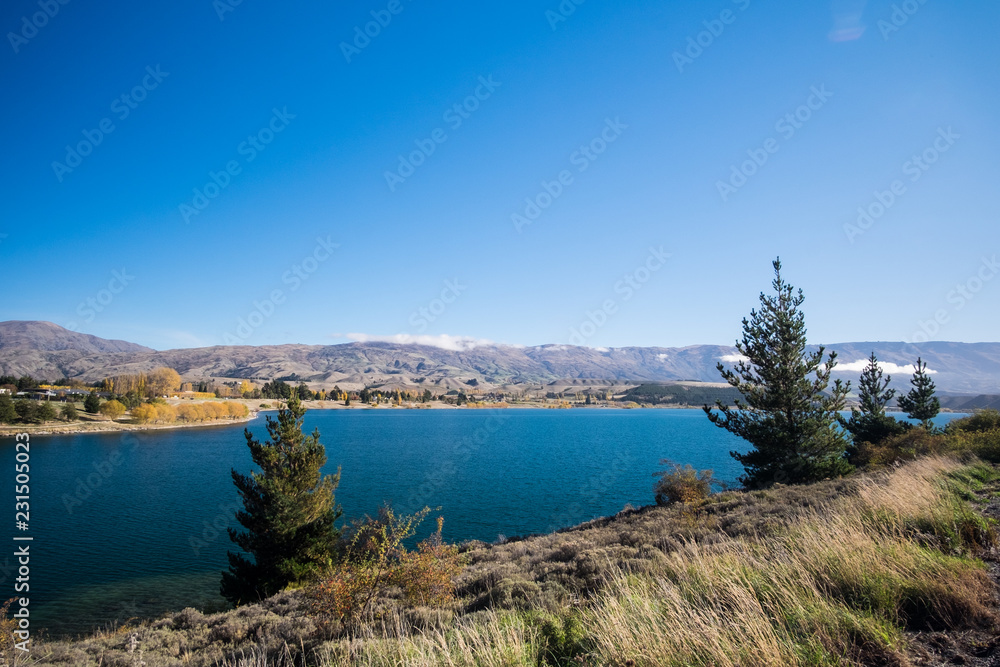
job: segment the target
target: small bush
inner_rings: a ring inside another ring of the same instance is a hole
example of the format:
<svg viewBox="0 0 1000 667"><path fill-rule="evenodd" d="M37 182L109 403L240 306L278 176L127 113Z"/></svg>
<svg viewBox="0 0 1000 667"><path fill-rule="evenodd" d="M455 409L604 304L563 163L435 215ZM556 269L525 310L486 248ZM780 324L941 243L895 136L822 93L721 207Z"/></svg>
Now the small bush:
<svg viewBox="0 0 1000 667"><path fill-rule="evenodd" d="M954 447L957 451L968 452L984 460L994 463L1000 463L1000 427L990 430L961 430L956 432L953 437Z"/></svg>
<svg viewBox="0 0 1000 667"><path fill-rule="evenodd" d="M659 478L654 485L655 500L658 505L670 505L676 503L690 503L705 499L712 493L713 487L724 487L723 483L715 478L713 471L709 469L697 471L690 465L682 466L663 459L662 463L671 465L669 469L655 473Z"/></svg>
<svg viewBox="0 0 1000 667"><path fill-rule="evenodd" d="M540 665L550 665L554 667L575 667L581 664L585 660L590 648L586 633L578 613L572 612L559 615L545 615L540 618L540 643L538 660Z"/></svg>
<svg viewBox="0 0 1000 667"><path fill-rule="evenodd" d="M458 550L454 545L436 544L422 541L417 550L403 554L392 580L402 588L407 603L414 606L442 607L454 599L454 589L453 580L461 571L462 567Z"/></svg>
<svg viewBox="0 0 1000 667"><path fill-rule="evenodd" d="M438 518L438 531L418 545L417 551L409 552L402 542L414 535L417 527L430 511L428 507L410 516L396 516L391 507L385 506L376 518L367 517L353 526L350 538L340 563L331 566L318 582L308 587L305 593L312 611L321 626L328 632L335 626L348 625L375 613L376 601L385 595L390 587L399 586L406 602L414 606L443 606L453 600L453 580L462 569L458 548L441 542L442 519Z"/></svg>
<svg viewBox="0 0 1000 667"><path fill-rule="evenodd" d="M984 432L1000 430L1000 411L993 409L985 409L976 411L970 416L954 420L947 425L946 432L950 433L961 432Z"/></svg>

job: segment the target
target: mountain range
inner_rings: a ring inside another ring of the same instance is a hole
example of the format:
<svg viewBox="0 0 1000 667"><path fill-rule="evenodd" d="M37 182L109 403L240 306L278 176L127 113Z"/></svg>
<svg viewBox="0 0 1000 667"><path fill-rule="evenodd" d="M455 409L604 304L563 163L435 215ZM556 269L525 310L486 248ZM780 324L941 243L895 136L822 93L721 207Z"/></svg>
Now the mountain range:
<svg viewBox="0 0 1000 667"><path fill-rule="evenodd" d="M737 359L734 346L696 345L676 348L654 347L595 348L564 345L523 347L504 345L478 345L461 351L425 345L378 342L358 342L334 345L219 346L158 351L136 344L73 332L46 321L0 321L0 374L25 375L52 380L67 377L91 383L115 374L145 372L164 365L175 369L188 381L244 379L302 381L318 386L352 388L376 384L405 386L464 387L473 380L479 390L512 385L539 385L588 386L680 381L719 382L718 362L731 366ZM900 342L858 342L827 345L827 349L838 352L839 365L835 377L855 380L873 351L894 378L892 385L905 391L918 354L926 361L941 394L1000 394L1000 343L927 342L916 346Z"/></svg>

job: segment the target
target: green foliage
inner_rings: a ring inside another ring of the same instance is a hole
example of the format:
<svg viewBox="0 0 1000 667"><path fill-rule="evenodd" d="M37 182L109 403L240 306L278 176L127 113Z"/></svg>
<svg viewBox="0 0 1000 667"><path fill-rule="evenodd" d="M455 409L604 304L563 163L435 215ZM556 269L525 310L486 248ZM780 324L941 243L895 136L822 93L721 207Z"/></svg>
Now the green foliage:
<svg viewBox="0 0 1000 667"><path fill-rule="evenodd" d="M37 402L32 400L24 399L18 399L14 401L14 406L18 419L23 423L33 423L37 422Z"/></svg>
<svg viewBox="0 0 1000 667"><path fill-rule="evenodd" d="M5 423L10 424L17 420L18 416L14 403L9 394L5 393L0 393L0 423Z"/></svg>
<svg viewBox="0 0 1000 667"><path fill-rule="evenodd" d="M1000 411L993 409L976 410L972 415L951 421L946 428L946 432L951 433L964 432L968 433L981 432L985 432L1000 429Z"/></svg>
<svg viewBox="0 0 1000 667"><path fill-rule="evenodd" d="M261 394L264 398L289 400L292 395L292 387L281 380L275 380L265 384L261 389Z"/></svg>
<svg viewBox="0 0 1000 667"><path fill-rule="evenodd" d="M84 408L87 413L96 414L99 412L100 404L100 399L96 392L97 391L91 391L84 402Z"/></svg>
<svg viewBox="0 0 1000 667"><path fill-rule="evenodd" d="M671 466L666 470L653 473L660 478L654 484L655 501L659 505L694 502L707 498L712 492L714 486L724 488L724 484L715 478L712 469L697 471L689 464L682 466L665 459L660 462Z"/></svg>
<svg viewBox="0 0 1000 667"><path fill-rule="evenodd" d="M853 458L858 466L873 467L882 467L905 461L910 461L922 456L944 454L953 449L953 443L946 437L918 428L911 428L899 434L891 436L878 443L862 442L856 446Z"/></svg>
<svg viewBox="0 0 1000 667"><path fill-rule="evenodd" d="M643 384L627 391L621 400L655 404L698 405L719 401L727 405L735 405L735 400L740 397L739 391L731 387L726 388L691 385L665 384Z"/></svg>
<svg viewBox="0 0 1000 667"><path fill-rule="evenodd" d="M582 665L592 651L592 647L578 612L571 611L560 615L540 614L534 616L539 625L539 664L555 667L577 667Z"/></svg>
<svg viewBox="0 0 1000 667"><path fill-rule="evenodd" d="M1000 464L1000 428L988 430L971 431L959 430L950 435L955 450L961 452L968 452L986 461Z"/></svg>
<svg viewBox="0 0 1000 667"><path fill-rule="evenodd" d="M65 421L70 422L76 421L79 418L77 409L73 403L67 402L62 407L60 411L60 415Z"/></svg>
<svg viewBox="0 0 1000 667"><path fill-rule="evenodd" d="M846 419L838 413L837 418L844 429L852 435L853 444L848 451L849 461L855 465L858 454L858 447L861 443L878 444L890 437L905 432L910 426L885 414L886 406L896 393L894 389L887 389L892 377L887 375L883 378L883 373L877 362L876 354L872 352L869 363L862 372L859 384L859 395L860 409L852 408L850 419Z"/></svg>
<svg viewBox="0 0 1000 667"><path fill-rule="evenodd" d="M705 404L704 410L712 422L748 441L753 447L748 453L730 452L744 467L747 473L739 480L748 488L766 487L775 483L804 483L847 474L852 469L845 456L848 443L846 434L836 427L837 412L843 409L849 385L836 380L827 394L832 371L836 364L836 353L832 352L823 364L824 347L807 355L804 315L799 309L804 300L803 294L781 279L781 261L775 260L774 296L760 295L761 311L751 311L750 320L743 319L743 338L735 346L749 361L738 361L734 370L727 370L720 362L717 367L723 378L745 398L735 400L735 409L716 401L717 412Z"/></svg>
<svg viewBox="0 0 1000 667"><path fill-rule="evenodd" d="M137 407L143 403L143 396L138 390L131 390L123 394L116 394L113 398L130 410Z"/></svg>
<svg viewBox="0 0 1000 667"><path fill-rule="evenodd" d="M935 395L935 384L926 372L926 364L918 357L915 372L911 380L912 387L908 394L899 398L898 403L899 408L907 413L909 417L920 421L923 428L927 430L932 430L931 420L940 412L940 401Z"/></svg>
<svg viewBox="0 0 1000 667"><path fill-rule="evenodd" d="M329 563L337 548L340 533L333 525L341 514L333 496L341 474L323 476L321 470L327 459L318 431L307 437L302 433L302 423L306 410L294 396L285 408L279 409L277 419L267 418L268 441L261 443L246 429L245 435L252 458L261 471L244 475L232 470L232 478L245 507L235 515L246 532L228 529L230 539L254 560L240 553L229 552L229 571L222 574L221 594L236 605L269 597L291 584L315 575L322 565Z"/></svg>
<svg viewBox="0 0 1000 667"><path fill-rule="evenodd" d="M49 401L40 401L36 411L36 417L39 422L43 422L52 421L56 419L57 414L55 409Z"/></svg>

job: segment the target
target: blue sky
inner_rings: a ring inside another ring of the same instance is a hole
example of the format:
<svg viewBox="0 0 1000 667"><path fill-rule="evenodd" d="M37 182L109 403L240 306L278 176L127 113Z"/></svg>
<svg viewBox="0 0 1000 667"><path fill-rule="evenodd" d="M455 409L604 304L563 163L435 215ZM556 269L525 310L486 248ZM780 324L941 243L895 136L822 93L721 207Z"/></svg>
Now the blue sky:
<svg viewBox="0 0 1000 667"><path fill-rule="evenodd" d="M885 1L785 2L518 1L484 4L414 0L289 4L200 0L146 3L12 0L0 11L4 205L0 246L6 280L0 319L44 319L79 331L164 348L220 344L332 343L389 336L454 345L464 337L514 344L580 343L592 346L731 344L771 278L771 260L780 254L787 280L804 289L810 342L877 340L996 341L1000 299L997 177L1000 173L1000 85L996 76L1000 6L993 2Z"/></svg>

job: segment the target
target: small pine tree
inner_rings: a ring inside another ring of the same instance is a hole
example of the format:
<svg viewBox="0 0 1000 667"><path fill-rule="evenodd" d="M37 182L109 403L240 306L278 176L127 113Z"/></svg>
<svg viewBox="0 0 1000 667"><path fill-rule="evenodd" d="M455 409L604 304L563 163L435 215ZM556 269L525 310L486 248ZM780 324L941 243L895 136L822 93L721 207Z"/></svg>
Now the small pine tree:
<svg viewBox="0 0 1000 667"><path fill-rule="evenodd" d="M859 384L859 397L860 409L852 408L850 420L838 414L837 418L840 423L852 436L853 444L848 451L852 463L856 455L858 446L862 443L878 444L890 437L905 432L907 425L885 414L885 409L891 399L895 396L896 389L888 389L892 376L886 375L883 380L883 370L878 366L876 354L872 352L868 365L863 369Z"/></svg>
<svg viewBox="0 0 1000 667"><path fill-rule="evenodd" d="M228 530L231 540L254 560L239 553L229 552L229 571L222 574L221 594L235 605L261 600L275 594L291 583L301 580L330 564L341 534L333 525L341 514L333 496L341 474L323 476L321 469L327 459L318 431L307 437L301 432L305 410L297 397L292 397L285 408L279 408L277 419L267 418L268 441L261 443L246 429L245 435L252 458L261 471L243 475L234 470L231 474L245 508L236 513L236 519L247 531Z"/></svg>
<svg viewBox="0 0 1000 667"><path fill-rule="evenodd" d="M737 362L734 370L727 370L720 362L717 367L723 378L743 396L732 408L717 399L715 409L707 405L703 407L711 421L748 441L753 447L748 453L730 452L744 467L747 473L739 480L748 488L766 487L776 483L805 483L846 474L852 469L845 455L849 443L845 433L836 427L837 412L843 409L849 385L837 380L827 395L831 374L836 364L836 353L832 351L824 364L825 347L807 355L804 315L798 308L805 301L801 289L796 293L780 276L781 260L774 260L774 297L760 293L761 311L751 311L750 319L743 318L743 338L735 347L747 360Z"/></svg>
<svg viewBox="0 0 1000 667"><path fill-rule="evenodd" d="M96 392L97 391L91 391L84 402L84 408L87 413L96 414L99 412L100 404L100 399Z"/></svg>
<svg viewBox="0 0 1000 667"><path fill-rule="evenodd" d="M923 428L927 430L933 430L931 421L940 411L940 401L935 395L935 384L926 372L926 364L918 357L915 371L911 381L912 387L908 393L898 399L898 405L900 409L907 413L909 417L920 421Z"/></svg>

